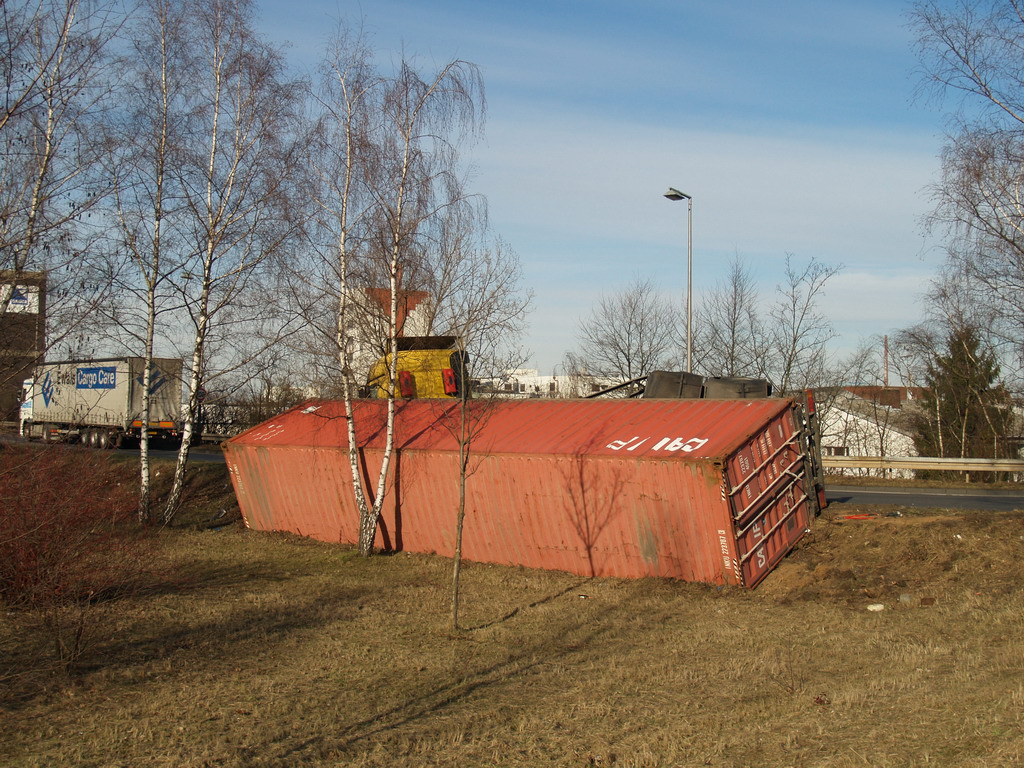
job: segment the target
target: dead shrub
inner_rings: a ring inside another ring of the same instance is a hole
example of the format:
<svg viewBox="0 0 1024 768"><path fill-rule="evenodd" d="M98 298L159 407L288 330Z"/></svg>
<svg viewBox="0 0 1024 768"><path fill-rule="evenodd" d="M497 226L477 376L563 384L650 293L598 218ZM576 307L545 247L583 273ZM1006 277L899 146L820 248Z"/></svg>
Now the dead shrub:
<svg viewBox="0 0 1024 768"><path fill-rule="evenodd" d="M59 665L67 670L77 661L89 642L100 634L98 605L139 589L155 538L134 524L136 497L131 466L100 453L59 447L41 450L35 448L6 446L0 452L0 497L4 506L0 519L0 601L27 624L43 630Z"/></svg>

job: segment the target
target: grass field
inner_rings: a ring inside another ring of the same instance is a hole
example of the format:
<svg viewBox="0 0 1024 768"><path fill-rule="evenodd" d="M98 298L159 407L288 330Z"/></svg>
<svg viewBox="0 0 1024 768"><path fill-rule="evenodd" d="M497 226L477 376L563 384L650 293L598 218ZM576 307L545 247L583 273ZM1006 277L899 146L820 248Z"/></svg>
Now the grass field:
<svg viewBox="0 0 1024 768"><path fill-rule="evenodd" d="M856 510L836 504L815 524L813 534L754 592L658 580L581 579L570 574L471 564L464 570L463 632L450 631L448 613L449 560L409 553L363 559L344 547L247 531L236 523L220 529L167 531L161 534L138 592L94 606L87 649L69 674L48 668L49 649L31 614L7 611L0 634L0 764L7 766L873 766L1008 766L1024 764L1024 592L1020 564L1024 546L1024 516L934 511L855 521L842 519ZM224 501L211 492L204 500L204 519Z"/></svg>

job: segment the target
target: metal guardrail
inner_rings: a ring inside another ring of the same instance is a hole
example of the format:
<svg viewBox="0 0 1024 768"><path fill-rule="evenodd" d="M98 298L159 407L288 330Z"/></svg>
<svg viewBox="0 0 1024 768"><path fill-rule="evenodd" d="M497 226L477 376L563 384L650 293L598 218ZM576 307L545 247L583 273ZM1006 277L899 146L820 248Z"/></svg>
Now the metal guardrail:
<svg viewBox="0 0 1024 768"><path fill-rule="evenodd" d="M866 468L928 470L944 470L966 472L1009 472L1024 473L1024 460L1002 459L942 458L917 457L831 456L822 458L823 468Z"/></svg>

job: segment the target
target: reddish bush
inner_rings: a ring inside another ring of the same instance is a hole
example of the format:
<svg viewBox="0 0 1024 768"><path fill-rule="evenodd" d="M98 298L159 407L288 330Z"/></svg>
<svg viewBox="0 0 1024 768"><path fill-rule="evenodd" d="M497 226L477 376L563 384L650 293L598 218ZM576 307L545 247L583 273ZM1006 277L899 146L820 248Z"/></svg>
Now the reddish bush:
<svg viewBox="0 0 1024 768"><path fill-rule="evenodd" d="M74 604L112 596L136 581L143 555L143 534L132 524L137 499L132 466L105 454L61 447L40 450L32 447L0 446L0 600L9 606L27 608Z"/></svg>

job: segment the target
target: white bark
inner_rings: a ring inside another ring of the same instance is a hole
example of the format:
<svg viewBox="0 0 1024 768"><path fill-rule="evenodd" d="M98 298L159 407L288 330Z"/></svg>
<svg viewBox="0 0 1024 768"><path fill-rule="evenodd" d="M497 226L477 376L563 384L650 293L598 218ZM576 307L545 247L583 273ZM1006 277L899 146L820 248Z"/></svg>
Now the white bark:
<svg viewBox="0 0 1024 768"><path fill-rule="evenodd" d="M151 390L158 303L157 288L164 279L162 228L165 215L164 201L168 156L170 150L171 70L173 66L172 42L169 38L170 21L167 4L160 3L159 34L158 44L161 55L159 69L159 108L152 174L153 190L153 206L151 211L152 237L148 260L144 260L143 253L136 250L137 241L130 228L126 228L127 240L145 285L145 320L144 341L141 427L140 444L140 485L139 520L144 523L152 522L151 475L148 428L151 418Z"/></svg>
<svg viewBox="0 0 1024 768"><path fill-rule="evenodd" d="M207 371L211 335L223 324L222 315L230 310L237 315L255 271L291 236L293 225L285 221L286 171L279 163L296 140L294 107L297 91L282 81L279 56L251 30L250 5L229 0L200 0L191 7L196 17L188 30L190 44L201 53L194 62L195 81L188 86L192 108L185 115L192 129L187 135L186 155L205 159L192 165L184 162L178 170L185 207L179 218L190 243L196 244L196 256L178 285L194 331L186 381L188 400L172 488L163 513L164 524L172 522L178 511L201 402L200 393L211 381ZM257 352L274 342L274 335L257 346ZM236 367L248 362L243 354Z"/></svg>

